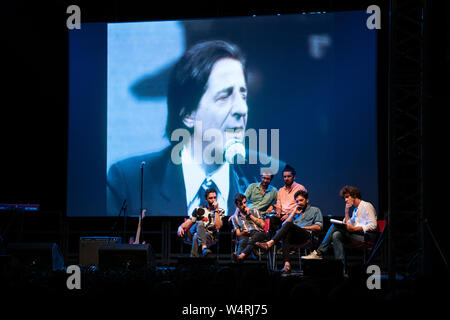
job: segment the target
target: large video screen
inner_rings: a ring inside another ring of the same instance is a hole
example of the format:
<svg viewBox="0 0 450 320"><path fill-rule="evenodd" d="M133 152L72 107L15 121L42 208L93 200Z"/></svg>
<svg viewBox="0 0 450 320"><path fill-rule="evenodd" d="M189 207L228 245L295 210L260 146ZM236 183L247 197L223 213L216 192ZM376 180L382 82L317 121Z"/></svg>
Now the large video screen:
<svg viewBox="0 0 450 320"><path fill-rule="evenodd" d="M200 189L213 186L217 191L219 205L230 215L235 211L234 199L235 193L244 193L249 184L261 182L261 173L268 172L274 175L271 185L279 189L284 186L282 171L287 164L296 169L295 181L308 189L310 205L319 207L324 215L343 216L345 203L338 195L344 184L360 187L363 198L378 207L377 104L377 34L366 26L367 15L364 11L305 14L168 21L103 23L83 23L81 30L70 30L69 37L69 129L67 204L67 216L118 216L125 208L127 215L136 215L145 208L150 216L186 216L201 203Z"/></svg>

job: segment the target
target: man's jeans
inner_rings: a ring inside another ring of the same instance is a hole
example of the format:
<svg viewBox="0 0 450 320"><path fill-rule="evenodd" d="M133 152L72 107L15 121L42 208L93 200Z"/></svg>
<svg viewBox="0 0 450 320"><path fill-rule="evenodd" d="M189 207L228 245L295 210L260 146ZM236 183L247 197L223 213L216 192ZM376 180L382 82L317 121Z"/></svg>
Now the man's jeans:
<svg viewBox="0 0 450 320"><path fill-rule="evenodd" d="M282 250L283 260L286 262L290 261L290 256L289 256L291 244L295 244L300 245L305 243L311 239L311 235L310 231L304 229L296 225L292 222L285 222L282 226L271 239L276 243L280 240L283 240L283 245Z"/></svg>
<svg viewBox="0 0 450 320"><path fill-rule="evenodd" d="M247 256L250 254L255 246L256 242L260 242L265 240L266 236L265 232L262 232L254 230L250 232L250 235L244 235L239 238L239 243L237 252L237 256L243 253Z"/></svg>
<svg viewBox="0 0 450 320"><path fill-rule="evenodd" d="M333 246L335 259L343 261L344 259L344 244L352 240L357 241L362 241L367 240L374 241L377 233L369 232L366 233L362 232L350 232L346 229L345 225L338 225L332 224L327 233L321 244L317 250L323 254L329 250Z"/></svg>
<svg viewBox="0 0 450 320"><path fill-rule="evenodd" d="M191 253L191 257L199 257L199 248L201 248L203 244L207 245L207 246L214 242L215 238L213 233L207 230L203 222L199 220L191 229L191 231L193 235L192 242Z"/></svg>

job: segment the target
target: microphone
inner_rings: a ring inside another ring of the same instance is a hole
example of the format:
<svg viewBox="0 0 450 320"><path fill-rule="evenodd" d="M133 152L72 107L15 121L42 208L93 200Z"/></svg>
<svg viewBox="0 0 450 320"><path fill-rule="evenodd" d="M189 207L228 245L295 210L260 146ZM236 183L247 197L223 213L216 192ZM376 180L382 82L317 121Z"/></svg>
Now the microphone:
<svg viewBox="0 0 450 320"><path fill-rule="evenodd" d="M234 162L234 158L236 158L238 164L239 163L245 163L245 159L246 153L244 145L241 140L236 138L231 138L233 139L228 140L225 145L225 158L228 163L233 164Z"/></svg>
<svg viewBox="0 0 450 320"><path fill-rule="evenodd" d="M145 166L146 162L144 161L142 161L140 167L143 168Z"/></svg>

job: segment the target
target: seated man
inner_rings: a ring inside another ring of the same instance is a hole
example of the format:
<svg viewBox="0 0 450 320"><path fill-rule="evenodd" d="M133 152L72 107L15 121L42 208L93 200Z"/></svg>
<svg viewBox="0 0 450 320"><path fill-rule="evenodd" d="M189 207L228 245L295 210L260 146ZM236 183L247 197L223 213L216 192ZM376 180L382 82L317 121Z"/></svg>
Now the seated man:
<svg viewBox="0 0 450 320"><path fill-rule="evenodd" d="M322 230L323 222L322 214L319 208L315 207L309 206L308 191L300 190L295 193L294 198L296 202L296 207L283 222L282 226L268 242L259 242L255 244L266 250L267 250L280 240L283 240L283 247L282 251L284 263L283 273L289 273L291 269L289 254L291 244L304 244L309 240L311 236L310 232L319 232Z"/></svg>
<svg viewBox="0 0 450 320"><path fill-rule="evenodd" d="M267 173L263 173L261 176L261 183L253 183L248 186L245 192L245 195L248 201L251 208L259 211L261 215L266 216L264 215L270 213L274 210L274 205L277 199L277 194L278 190L270 184L274 176L273 174Z"/></svg>
<svg viewBox="0 0 450 320"><path fill-rule="evenodd" d="M231 220L233 224L233 227L239 239L239 245L237 253L234 253L234 261L242 260L251 253L257 241L263 241L265 238L265 233L264 229L265 223L257 209L250 209L247 205L247 200L245 195L238 193L235 197L235 201L238 211L232 216Z"/></svg>
<svg viewBox="0 0 450 320"><path fill-rule="evenodd" d="M376 236L377 224L377 217L376 212L372 204L361 200L361 193L358 188L350 186L344 186L340 192L340 196L346 201L345 210L345 216L342 225L332 224L320 246L308 256L303 257L303 259L322 259L323 255L332 245L334 250L334 255L336 260L344 261L344 251L343 244L345 241L354 240L361 241L365 239L371 240L373 241ZM351 218L349 218L349 208L353 206L355 207Z"/></svg>
<svg viewBox="0 0 450 320"><path fill-rule="evenodd" d="M199 244L202 251L202 256L205 257L212 251L207 246L214 241L216 232L223 226L222 218L224 217L225 211L218 207L217 198L217 192L213 187L205 191L205 198L207 202L206 208L200 206L194 210L192 216L180 225L177 233L180 237L184 236L185 232L192 227L191 231L194 236L193 236L191 252L191 257L199 257Z"/></svg>
<svg viewBox="0 0 450 320"><path fill-rule="evenodd" d="M298 190L302 190L307 192L306 188L302 185L296 182L295 183L296 176L296 172L294 168L287 164L283 170L283 178L285 185L278 190L277 197L276 206L275 204L276 211L276 215L270 218L270 228L269 233L272 237L279 228L280 228L282 223L287 219L289 215L296 207L296 202L294 196Z"/></svg>

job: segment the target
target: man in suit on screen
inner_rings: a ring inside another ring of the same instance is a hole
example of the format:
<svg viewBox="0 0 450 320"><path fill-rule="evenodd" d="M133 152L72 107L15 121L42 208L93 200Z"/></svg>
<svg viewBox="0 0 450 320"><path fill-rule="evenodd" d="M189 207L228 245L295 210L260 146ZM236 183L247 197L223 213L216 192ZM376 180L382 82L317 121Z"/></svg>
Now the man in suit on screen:
<svg viewBox="0 0 450 320"><path fill-rule="evenodd" d="M129 212L138 212L140 205L141 171L139 166L143 166L143 206L154 216L186 216L202 203L205 189L212 188L217 189L217 203L226 211L233 209L233 195L244 192L249 184L249 176L259 177L259 166L247 163L252 154L246 151L243 144L248 117L247 94L247 81L244 56L238 47L225 41L216 40L198 43L185 52L172 69L169 81L167 100L168 114L166 128L166 136L171 142L170 146L158 152L131 157L114 163L108 172L107 185L107 215L117 215L125 199ZM271 167L279 167L278 160L270 158Z"/></svg>

